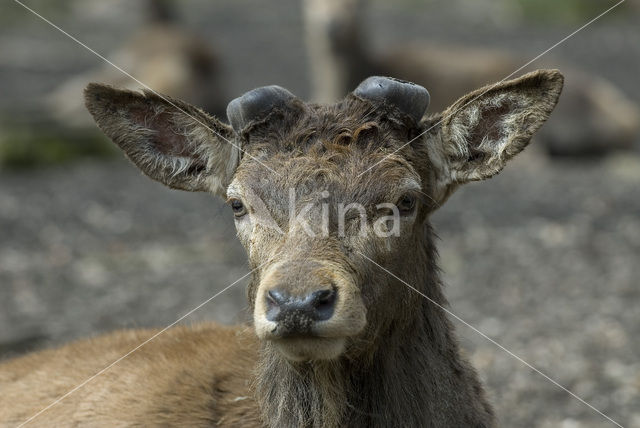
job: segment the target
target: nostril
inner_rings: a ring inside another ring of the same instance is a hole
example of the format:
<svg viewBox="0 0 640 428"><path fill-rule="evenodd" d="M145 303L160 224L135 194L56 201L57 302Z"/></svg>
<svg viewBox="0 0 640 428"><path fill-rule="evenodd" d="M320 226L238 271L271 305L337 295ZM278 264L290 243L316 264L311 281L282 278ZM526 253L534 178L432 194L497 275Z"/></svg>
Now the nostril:
<svg viewBox="0 0 640 428"><path fill-rule="evenodd" d="M331 289L324 289L312 293L311 298L311 304L314 309L314 318L317 320L326 320L330 318L333 314L336 298L337 294L335 290Z"/></svg>
<svg viewBox="0 0 640 428"><path fill-rule="evenodd" d="M316 304L316 306L322 304L332 304L335 299L336 292L332 289L323 289L325 290L320 290L313 293L312 296L313 300Z"/></svg>
<svg viewBox="0 0 640 428"><path fill-rule="evenodd" d="M279 306L285 303L287 299L287 296L282 292L278 290L269 290L267 294L267 298L268 302L274 305Z"/></svg>
<svg viewBox="0 0 640 428"><path fill-rule="evenodd" d="M288 300L288 296L284 293L278 290L268 290L266 297L266 304L267 308L266 315L267 319L271 321L276 321L282 310L286 307Z"/></svg>

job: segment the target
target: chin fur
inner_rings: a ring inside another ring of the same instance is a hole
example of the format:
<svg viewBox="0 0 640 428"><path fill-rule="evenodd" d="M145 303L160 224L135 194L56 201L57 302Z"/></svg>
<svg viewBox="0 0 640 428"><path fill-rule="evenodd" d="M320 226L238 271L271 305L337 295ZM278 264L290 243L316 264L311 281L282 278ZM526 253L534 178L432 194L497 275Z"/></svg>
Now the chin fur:
<svg viewBox="0 0 640 428"><path fill-rule="evenodd" d="M346 340L343 338L289 338L272 341L273 347L282 354L285 358L294 362L301 362L315 360L330 360L335 359L342 355L345 349L345 344Z"/></svg>
<svg viewBox="0 0 640 428"><path fill-rule="evenodd" d="M341 363L339 358L309 361L297 361L287 358L272 342L267 342L263 345L261 362L255 388L260 401L261 412L267 426L328 428L339 426L346 410L345 393L345 380L341 374Z"/></svg>

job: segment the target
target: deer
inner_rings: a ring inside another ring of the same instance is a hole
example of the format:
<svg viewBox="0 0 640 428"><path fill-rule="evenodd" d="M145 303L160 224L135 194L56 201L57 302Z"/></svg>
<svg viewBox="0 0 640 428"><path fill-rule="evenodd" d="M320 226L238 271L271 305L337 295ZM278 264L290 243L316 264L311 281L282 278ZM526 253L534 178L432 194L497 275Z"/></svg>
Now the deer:
<svg viewBox="0 0 640 428"><path fill-rule="evenodd" d="M446 308L430 217L460 185L492 177L526 146L554 109L563 87L563 74L550 68L474 90L439 113L427 113L430 93L422 86L394 78L375 76L366 79L342 100L331 104L306 103L279 85L254 89L227 104L228 124L191 105L150 91L134 92L92 82L85 90L85 104L100 128L143 173L171 188L212 193L227 200L251 268L246 297L252 320L236 327L204 323L161 330L145 329L119 331L19 357L0 363L0 424L119 426L368 427L372 426L493 427L498 420L476 372L463 355Z"/></svg>
<svg viewBox="0 0 640 428"><path fill-rule="evenodd" d="M367 30L373 27L364 20L370 2L366 0L303 0L303 13L307 49L309 58L312 98L319 102L330 102L336 100L351 87L370 75L388 75L433 87L431 103L436 110L444 109L464 93L485 84L512 76L514 70L528 70L529 59L505 49L440 41L415 40L378 49L374 48ZM537 137L542 148L552 157L599 157L616 150L633 150L640 138L640 106L611 81L599 75L582 70L578 65L563 61L561 67L567 79L562 98L557 107L553 117ZM538 60L557 67L560 62L556 58Z"/></svg>

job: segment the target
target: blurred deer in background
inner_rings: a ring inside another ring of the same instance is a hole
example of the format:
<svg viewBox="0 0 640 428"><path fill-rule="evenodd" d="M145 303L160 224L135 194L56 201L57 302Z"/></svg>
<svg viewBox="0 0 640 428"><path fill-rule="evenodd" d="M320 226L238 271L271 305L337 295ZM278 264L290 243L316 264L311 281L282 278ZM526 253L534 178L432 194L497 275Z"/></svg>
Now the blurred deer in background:
<svg viewBox="0 0 640 428"><path fill-rule="evenodd" d="M85 94L87 107L104 133L111 138L144 173L172 188L208 192L227 199L234 216L238 236L247 251L252 270L247 299L254 318L250 326L226 327L213 324L171 328L156 337L157 330L123 331L14 359L0 364L0 424L18 424L28 419L39 425L172 426L367 427L375 426L492 427L495 417L475 371L461 355L453 327L446 314L430 217L461 184L491 177L524 148L555 107L564 78L555 70L541 70L469 93L440 114L424 115L430 99L427 90L419 85L384 77L369 77L342 101L325 105L306 103L279 86L260 87L230 102L227 111L230 126L188 104L149 92L138 93L99 84L88 85ZM361 206L360 216L340 211L344 204ZM81 384L117 359L118 363L86 383ZM78 385L82 388L53 403Z"/></svg>
<svg viewBox="0 0 640 428"><path fill-rule="evenodd" d="M338 99L349 89L371 74L385 75L407 80L432 88L432 105L435 111L440 111L462 94L482 85L505 78L529 60L503 50L438 43L415 42L379 52L373 50L365 31L366 25L365 17L368 4L367 0L304 0L304 14L312 84L312 99L321 102L332 102ZM551 155L599 155L614 150L632 148L640 134L640 108L609 81L601 77L583 72L572 66L561 66L567 81L562 98L553 117L540 133L540 138ZM549 61L545 65L558 66L558 61Z"/></svg>
<svg viewBox="0 0 640 428"><path fill-rule="evenodd" d="M147 0L144 10L146 22L116 50L107 56L109 60L146 85L162 93L199 105L209 112L219 116L224 114L227 101L220 79L221 62L208 41L200 37L190 29L180 24L177 5L168 0ZM45 101L53 115L63 124L78 127L94 126L79 97L88 81L100 81L119 87L136 89L141 85L108 63L104 64L98 68L74 77L64 83L47 97Z"/></svg>

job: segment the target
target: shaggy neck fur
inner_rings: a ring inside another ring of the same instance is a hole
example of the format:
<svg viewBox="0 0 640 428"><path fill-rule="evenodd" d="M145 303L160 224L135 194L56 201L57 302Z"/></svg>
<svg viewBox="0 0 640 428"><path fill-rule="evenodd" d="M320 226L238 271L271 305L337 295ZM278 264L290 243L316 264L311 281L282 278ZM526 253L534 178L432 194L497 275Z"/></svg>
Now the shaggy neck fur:
<svg viewBox="0 0 640 428"><path fill-rule="evenodd" d="M413 313L405 320L389 322L374 338L369 352L347 355L335 361L319 361L303 363L293 363L286 360L268 343L263 344L255 386L265 424L272 427L337 427L404 426L447 427L451 426L486 427L493 426L493 413L474 371L460 356L452 327L444 312L428 300L418 296ZM431 229L427 224L425 230L424 245L416 253L417 258L394 273L440 304L447 304L441 292L435 261L436 257ZM387 275L383 272L379 272L378 281Z"/></svg>

